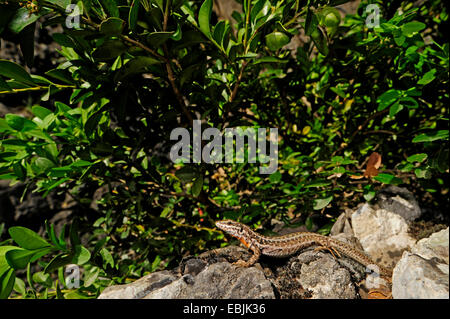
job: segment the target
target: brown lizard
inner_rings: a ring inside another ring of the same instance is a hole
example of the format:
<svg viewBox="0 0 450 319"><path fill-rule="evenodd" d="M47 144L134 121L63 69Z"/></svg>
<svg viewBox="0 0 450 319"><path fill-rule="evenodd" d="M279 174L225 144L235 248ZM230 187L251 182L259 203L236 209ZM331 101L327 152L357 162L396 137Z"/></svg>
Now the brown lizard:
<svg viewBox="0 0 450 319"><path fill-rule="evenodd" d="M330 251L334 257L334 253L340 257L340 253L355 260L366 267L371 265L371 270L375 271L379 270L379 275L390 279L392 275L392 271L377 264L365 253L353 246L345 243L333 238L314 233L306 232L299 232L281 236L268 237L259 234L250 229L248 226L232 220L216 221L216 226L227 233L236 238L254 253L252 257L246 262L241 259L234 264L241 267L248 267L252 265L263 255L274 257L288 257L305 248L314 245L319 245L318 249L325 249Z"/></svg>

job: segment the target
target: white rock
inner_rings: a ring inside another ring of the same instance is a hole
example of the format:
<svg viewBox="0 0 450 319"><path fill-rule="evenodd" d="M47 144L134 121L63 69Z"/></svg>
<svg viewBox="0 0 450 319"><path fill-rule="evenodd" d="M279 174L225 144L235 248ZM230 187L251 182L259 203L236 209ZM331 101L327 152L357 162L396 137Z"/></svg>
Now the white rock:
<svg viewBox="0 0 450 319"><path fill-rule="evenodd" d="M436 263L431 260L425 259L420 256L406 252L404 252L403 256L394 269L393 278L392 294L394 299L449 299L449 277L448 266L443 269L437 267Z"/></svg>
<svg viewBox="0 0 450 319"><path fill-rule="evenodd" d="M404 250L408 249L414 245L415 241L408 233L408 225L405 219L401 216L393 212L382 209L374 209L368 204L364 204L352 214L351 218L353 230L356 238L358 239L365 251L373 257L376 261L385 266L389 267L393 267L400 258Z"/></svg>
<svg viewBox="0 0 450 319"><path fill-rule="evenodd" d="M430 237L419 240L412 248L411 252L420 256L427 259L436 258L442 263L449 264L449 228L432 234Z"/></svg>

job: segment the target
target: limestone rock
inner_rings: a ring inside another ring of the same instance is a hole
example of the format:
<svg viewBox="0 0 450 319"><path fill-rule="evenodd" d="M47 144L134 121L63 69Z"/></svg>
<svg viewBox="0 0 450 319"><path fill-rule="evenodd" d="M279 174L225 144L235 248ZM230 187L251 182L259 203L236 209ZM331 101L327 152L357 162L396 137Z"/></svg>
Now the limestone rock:
<svg viewBox="0 0 450 319"><path fill-rule="evenodd" d="M444 269L437 266L435 261L426 259L414 254L408 252L404 252L403 256L394 269L392 293L394 299L449 299L449 277L448 266Z"/></svg>
<svg viewBox="0 0 450 319"><path fill-rule="evenodd" d="M419 240L412 248L411 252L420 256L427 259L436 258L442 263L449 264L449 228L444 229L431 235L430 237Z"/></svg>
<svg viewBox="0 0 450 319"><path fill-rule="evenodd" d="M412 193L407 189L391 185L379 192L377 196L378 198L377 204L378 204L380 208L394 213L403 217L405 221L409 223L421 216L422 212L417 201Z"/></svg>
<svg viewBox="0 0 450 319"><path fill-rule="evenodd" d="M399 262L394 269L392 294L394 298L399 299L411 298L432 299L445 299L449 298L449 227L417 242L411 249L411 253L405 252Z"/></svg>
<svg viewBox="0 0 450 319"><path fill-rule="evenodd" d="M156 272L143 277L129 284L122 285L118 285L107 287L101 294L97 299L138 299L142 298L154 290L159 289L167 285L176 280L176 276L172 274L168 271L159 271L161 272Z"/></svg>
<svg viewBox="0 0 450 319"><path fill-rule="evenodd" d="M242 248L231 246L221 249L211 251L194 258L189 259L173 271L162 271L153 273L129 284L112 286L105 289L98 299L184 299L188 298L197 299L261 299L276 298L270 281L265 276L260 267L239 268L226 261L223 256L232 256L233 259L248 258L249 253Z"/></svg>
<svg viewBox="0 0 450 319"><path fill-rule="evenodd" d="M368 204L364 204L352 214L351 218L354 234L361 244L365 251L373 257L375 261L387 267L393 267L400 258L404 250L408 249L414 245L415 241L408 233L408 225L405 219L401 216L393 212L382 209L375 209Z"/></svg>
<svg viewBox="0 0 450 319"><path fill-rule="evenodd" d="M275 297L271 283L265 277L263 272L259 269L255 267L243 268L237 267L227 262L221 262L210 265L203 270L196 276L186 275L181 278L162 288L153 291L144 298L147 299L161 299L159 298L184 299L188 298L197 299L271 299ZM187 281L185 276L189 276Z"/></svg>
<svg viewBox="0 0 450 319"><path fill-rule="evenodd" d="M312 299L354 299L357 297L357 293L354 284L352 283L349 271L341 266L339 264L334 258L328 255L324 255L324 256L307 264L307 263L302 264L301 269L301 274L299 278L299 281L303 288L312 292Z"/></svg>

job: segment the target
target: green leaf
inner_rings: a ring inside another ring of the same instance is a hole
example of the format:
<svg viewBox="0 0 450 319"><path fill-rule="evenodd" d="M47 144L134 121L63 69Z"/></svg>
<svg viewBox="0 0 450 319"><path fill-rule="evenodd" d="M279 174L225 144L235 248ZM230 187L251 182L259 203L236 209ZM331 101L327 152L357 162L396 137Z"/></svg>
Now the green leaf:
<svg viewBox="0 0 450 319"><path fill-rule="evenodd" d="M378 97L377 102L379 105L377 111L381 111L385 109L391 105L393 103L398 100L398 99L401 95L401 91L394 89L390 89Z"/></svg>
<svg viewBox="0 0 450 319"><path fill-rule="evenodd" d="M15 246L0 246L0 277L7 271L11 268L7 261L5 257L6 252L19 248Z"/></svg>
<svg viewBox="0 0 450 319"><path fill-rule="evenodd" d="M21 278L16 277L15 280L14 287L13 289L17 292L22 295L24 295L26 294L26 290L25 283ZM1 300L1 296L0 298Z"/></svg>
<svg viewBox="0 0 450 319"><path fill-rule="evenodd" d="M314 200L313 209L315 210L319 210L325 207L332 201L333 197L332 195L327 197L316 199Z"/></svg>
<svg viewBox="0 0 450 319"><path fill-rule="evenodd" d="M256 64L265 63L288 63L288 60L285 60L281 59L271 56L267 56L260 58L252 61L252 63L256 65Z"/></svg>
<svg viewBox="0 0 450 319"><path fill-rule="evenodd" d="M32 107L32 112L34 115L42 120L44 120L46 116L53 113L53 112L48 109L38 105L36 105Z"/></svg>
<svg viewBox="0 0 450 319"><path fill-rule="evenodd" d="M425 24L421 22L413 21L414 22L409 22L401 26L401 29L404 36L409 37L413 36L416 33L424 29L425 29L426 25Z"/></svg>
<svg viewBox="0 0 450 319"><path fill-rule="evenodd" d="M414 171L416 176L419 178L430 179L432 176L431 171L427 169L420 168L416 168Z"/></svg>
<svg viewBox="0 0 450 319"><path fill-rule="evenodd" d="M1 153L0 154L0 163L3 162L10 162L16 159L17 155L18 155L17 152L3 152Z"/></svg>
<svg viewBox="0 0 450 319"><path fill-rule="evenodd" d="M448 140L449 138L449 130L439 130L437 131L430 132L428 133L424 133L417 136L412 140L413 143L417 143L430 142L438 140Z"/></svg>
<svg viewBox="0 0 450 319"><path fill-rule="evenodd" d="M5 114L5 119L8 125L12 128L18 131L23 132L31 130L37 128L37 125L32 121L21 116L13 114Z"/></svg>
<svg viewBox="0 0 450 319"><path fill-rule="evenodd" d="M147 37L147 41L153 48L157 48L161 46L163 44L169 39L173 36L174 32L173 31L171 32L154 32L150 33Z"/></svg>
<svg viewBox="0 0 450 319"><path fill-rule="evenodd" d="M409 109L415 109L419 107L419 105L417 101L414 98L410 97L403 97L399 99L398 104L399 102L402 106L406 106Z"/></svg>
<svg viewBox="0 0 450 319"><path fill-rule="evenodd" d="M48 172L48 176L51 177L56 177L60 178L61 177L65 177L70 174L74 170L69 166L66 166L62 167L58 167L50 168L52 169Z"/></svg>
<svg viewBox="0 0 450 319"><path fill-rule="evenodd" d="M78 234L78 221L75 219L72 223L70 227L69 234L70 242L74 250L77 246L78 246L82 245Z"/></svg>
<svg viewBox="0 0 450 319"><path fill-rule="evenodd" d="M197 176L197 172L196 171L193 167L189 166L184 166L175 172L175 176L181 180L183 182L190 182Z"/></svg>
<svg viewBox="0 0 450 319"><path fill-rule="evenodd" d="M109 265L112 269L114 266L114 260L112 254L105 248L101 248L100 253L101 257L102 255L103 263L104 267L107 267Z"/></svg>
<svg viewBox="0 0 450 319"><path fill-rule="evenodd" d="M19 40L20 50L21 51L27 66L31 67L33 63L34 59L35 33L36 22L27 26L22 30L18 36L19 36Z"/></svg>
<svg viewBox="0 0 450 319"><path fill-rule="evenodd" d="M130 30L134 31L136 27L138 17L140 0L133 0L129 13L128 22Z"/></svg>
<svg viewBox="0 0 450 319"><path fill-rule="evenodd" d="M442 173L446 172L449 168L449 155L450 151L448 147L441 147L438 152L438 153L433 156L429 161L429 165L433 168L437 170L441 173Z"/></svg>
<svg viewBox="0 0 450 319"><path fill-rule="evenodd" d="M72 263L79 265L83 265L84 264L90 260L91 255L88 249L87 249L81 245L76 245L74 250L74 254L72 259Z"/></svg>
<svg viewBox="0 0 450 319"><path fill-rule="evenodd" d="M92 285L97 279L100 273L100 268L98 267L92 267L92 268L85 272L84 275L84 287L88 287ZM79 299L79 296L77 296L77 299Z"/></svg>
<svg viewBox="0 0 450 319"><path fill-rule="evenodd" d="M2 77L0 75L0 93L1 95L2 91L6 91L7 93L7 91L11 92L12 90L12 89Z"/></svg>
<svg viewBox="0 0 450 319"><path fill-rule="evenodd" d="M101 3L103 7L108 14L113 17L119 17L119 10L118 8L115 0L100 0Z"/></svg>
<svg viewBox="0 0 450 319"><path fill-rule="evenodd" d="M55 270L68 264L72 263L73 256L69 254L65 253L61 253L56 256L48 263L44 269L45 274L46 273L50 273Z"/></svg>
<svg viewBox="0 0 450 319"><path fill-rule="evenodd" d="M72 39L67 35L62 33L56 33L52 35L52 36L54 40L55 41L63 47L74 48L76 47L76 45Z"/></svg>
<svg viewBox="0 0 450 319"><path fill-rule="evenodd" d="M411 163L418 162L420 163L426 160L428 156L428 155L424 153L420 153L408 157L407 160L407 161Z"/></svg>
<svg viewBox="0 0 450 319"><path fill-rule="evenodd" d="M370 201L371 200L375 197L376 193L372 185L367 185L364 187L363 196L366 201Z"/></svg>
<svg viewBox="0 0 450 319"><path fill-rule="evenodd" d="M36 283L43 285L44 287L51 288L52 284L52 280L49 274L41 271L33 274L32 277L33 281Z"/></svg>
<svg viewBox="0 0 450 319"><path fill-rule="evenodd" d="M0 132L7 131L11 130L10 129L10 128L5 119L1 118L0 119Z"/></svg>
<svg viewBox="0 0 450 319"><path fill-rule="evenodd" d="M61 81L67 84L74 84L75 82L73 78L72 77L72 73L65 69L55 69L45 72L45 74L51 77Z"/></svg>
<svg viewBox="0 0 450 319"><path fill-rule="evenodd" d="M16 277L15 275L15 271L13 268L9 268L4 274L0 276L0 299L4 299L8 298L14 286L15 281Z"/></svg>
<svg viewBox="0 0 450 319"><path fill-rule="evenodd" d="M405 43L406 39L406 37L402 35L401 35L394 37L394 39L395 43L399 46L401 46Z"/></svg>
<svg viewBox="0 0 450 319"><path fill-rule="evenodd" d="M222 21L219 21L214 28L212 37L221 47L223 44L224 38L226 34L226 23L223 19Z"/></svg>
<svg viewBox="0 0 450 319"><path fill-rule="evenodd" d="M276 172L270 175L269 178L270 182L273 183L278 183L280 182L282 178L282 174L278 171L276 171Z"/></svg>
<svg viewBox="0 0 450 319"><path fill-rule="evenodd" d="M316 27L316 29L312 31L311 36L312 39L317 48L322 55L327 56L329 52L328 43L327 37L326 36L320 27Z"/></svg>
<svg viewBox="0 0 450 319"><path fill-rule="evenodd" d="M313 35L312 34L317 28L319 24L319 20L316 14L312 13L314 12L308 8L308 9L305 21L305 34L309 36Z"/></svg>
<svg viewBox="0 0 450 319"><path fill-rule="evenodd" d="M13 62L6 60L0 59L0 75L4 76L5 77L10 78L22 83L26 84L30 86L36 86L36 85L28 72L21 66Z"/></svg>
<svg viewBox="0 0 450 319"><path fill-rule="evenodd" d="M5 254L5 257L11 267L15 269L25 269L35 255L37 253L41 251L39 250L14 249L9 251Z"/></svg>
<svg viewBox="0 0 450 319"><path fill-rule="evenodd" d="M265 40L266 40L266 44L271 51L275 51L281 48L290 42L290 37L283 33L278 31L276 31L266 35Z"/></svg>
<svg viewBox="0 0 450 319"><path fill-rule="evenodd" d="M198 18L199 26L200 30L209 38L211 38L210 20L213 6L213 0L205 0L202 5L200 9Z"/></svg>
<svg viewBox="0 0 450 319"><path fill-rule="evenodd" d="M41 157L37 157L32 166L33 170L37 173L35 174L40 174L46 172L55 166L55 165L52 161L47 158Z"/></svg>
<svg viewBox="0 0 450 319"><path fill-rule="evenodd" d="M305 225L308 230L312 230L313 226L314 226L313 221L313 220L309 215L305 221Z"/></svg>
<svg viewBox="0 0 450 319"><path fill-rule="evenodd" d="M147 68L153 65L161 63L160 61L151 57L145 56L139 56L127 62L116 74L114 78L115 82L120 81L130 76L141 73L146 72Z"/></svg>
<svg viewBox="0 0 450 319"><path fill-rule="evenodd" d="M389 111L389 115L392 117L394 116L404 108L403 105L397 102L395 103L390 107Z"/></svg>
<svg viewBox="0 0 450 319"><path fill-rule="evenodd" d="M381 173L374 177L374 179L384 184L391 184L398 185L403 183L403 181L401 179L394 176L390 174L382 173Z"/></svg>
<svg viewBox="0 0 450 319"><path fill-rule="evenodd" d="M194 197L198 197L200 195L203 185L203 176L201 175L202 176L198 176L195 180L192 187L192 194Z"/></svg>
<svg viewBox="0 0 450 319"><path fill-rule="evenodd" d="M25 7L20 7L16 12L16 13L9 23L9 29L14 33L18 33L22 31L25 27L35 22L41 16L50 12L50 10L45 8L41 9L39 13L38 14L32 13L30 15L30 11Z"/></svg>
<svg viewBox="0 0 450 319"><path fill-rule="evenodd" d="M432 69L426 73L424 75L417 83L419 85L426 85L432 82L435 78L436 68Z"/></svg>
<svg viewBox="0 0 450 319"><path fill-rule="evenodd" d="M104 42L101 46L94 50L95 51L91 54L96 60L101 61L107 61L113 59L114 59L118 56L127 51L127 47L122 41L118 40L109 40Z"/></svg>
<svg viewBox="0 0 450 319"><path fill-rule="evenodd" d="M65 299L64 296L61 291L60 287L58 283L58 280L55 284L56 288L56 299Z"/></svg>
<svg viewBox="0 0 450 319"><path fill-rule="evenodd" d="M21 247L28 250L34 250L50 246L50 244L44 239L35 232L30 229L20 226L14 226L10 227L8 231L12 239Z"/></svg>
<svg viewBox="0 0 450 319"><path fill-rule="evenodd" d="M121 35L124 27L125 23L122 19L113 17L111 17L101 23L100 28L100 32L101 32L106 35L111 36L117 36Z"/></svg>

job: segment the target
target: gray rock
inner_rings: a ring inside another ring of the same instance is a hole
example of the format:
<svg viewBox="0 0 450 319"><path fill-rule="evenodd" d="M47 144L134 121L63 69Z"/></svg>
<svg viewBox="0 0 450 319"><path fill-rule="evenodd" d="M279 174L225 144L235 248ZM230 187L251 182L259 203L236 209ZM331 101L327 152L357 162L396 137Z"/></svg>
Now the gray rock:
<svg viewBox="0 0 450 319"><path fill-rule="evenodd" d="M172 282L178 278L168 271L159 271L161 272L156 272L143 277L129 284L122 285L118 285L107 287L101 294L97 299L141 299L154 290L156 290L168 285Z"/></svg>
<svg viewBox="0 0 450 319"><path fill-rule="evenodd" d="M354 284L352 283L349 271L341 266L339 264L334 258L328 255L324 255L324 256L309 263L302 264L300 277L298 279L303 288L310 291L313 299L354 299L357 297L357 293Z"/></svg>
<svg viewBox="0 0 450 319"><path fill-rule="evenodd" d="M390 185L381 191L377 194L378 199L377 203L380 208L392 212L401 216L409 223L420 217L422 212L417 201L414 196L410 191L405 188L398 187L393 185Z"/></svg>
<svg viewBox="0 0 450 319"><path fill-rule="evenodd" d="M445 270L437 266L435 261L426 259L414 254L405 251L402 258L395 267L393 275L393 280L392 295L394 299L449 299L449 279L448 264Z"/></svg>
<svg viewBox="0 0 450 319"><path fill-rule="evenodd" d="M412 248L411 252L420 256L427 259L437 258L440 263L449 264L449 228L440 231L432 234L430 237L419 240Z"/></svg>
<svg viewBox="0 0 450 319"><path fill-rule="evenodd" d="M347 238L355 236L354 235L352 227L350 223L351 216L353 212L352 210L348 209L346 209L346 211L340 215L332 227L330 231L330 235L332 236L340 234L345 234L346 239Z"/></svg>
<svg viewBox="0 0 450 319"><path fill-rule="evenodd" d="M200 272L195 278L191 278L187 281L182 278L177 280L166 286L152 292L145 297L145 299L158 299L162 298L179 299L189 298L194 299L264 299L275 298L274 292L270 282L265 277L263 272L256 267L244 268L237 267L227 262L221 262L210 265Z"/></svg>
<svg viewBox="0 0 450 319"><path fill-rule="evenodd" d="M248 259L249 253L244 249L234 246L230 246L225 248L209 251L197 257L193 257L184 262L174 271L162 271L153 273L129 284L112 286L105 289L99 297L99 299L181 299L189 298L200 299L259 299L276 298L270 281L266 279L261 267L239 268L226 261L225 256L235 260L243 258Z"/></svg>
<svg viewBox="0 0 450 319"><path fill-rule="evenodd" d="M392 294L394 298L399 299L411 298L432 299L445 299L449 298L449 228L447 228L419 241L411 248L411 252L404 252L403 256L394 269Z"/></svg>

